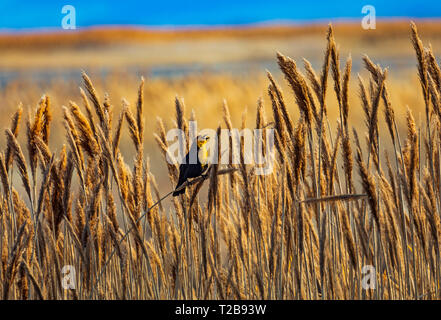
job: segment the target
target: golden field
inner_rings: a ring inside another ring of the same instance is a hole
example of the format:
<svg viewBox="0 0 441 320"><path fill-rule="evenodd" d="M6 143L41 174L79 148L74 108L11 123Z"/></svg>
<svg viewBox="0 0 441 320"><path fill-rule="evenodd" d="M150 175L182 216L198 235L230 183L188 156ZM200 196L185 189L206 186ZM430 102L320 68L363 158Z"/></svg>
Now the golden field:
<svg viewBox="0 0 441 320"><path fill-rule="evenodd" d="M321 26L168 32L88 30L84 34L0 36L0 68L15 75L6 79L0 91L4 117L0 121L6 137L1 141L0 166L1 195L0 208L1 251L0 292L5 299L439 299L441 172L440 158L441 120L441 73L436 57L441 51L440 22L420 21L419 33L406 22L382 22L369 34L357 26L337 25L334 29ZM189 119L197 119L199 128L274 128L276 133L275 170L268 176L255 176L253 165L210 166L209 178L193 181L183 197L159 199L175 188L178 167L165 162L166 130L176 127L186 129ZM130 68L134 65L140 69L172 64L181 65L204 64L203 71L168 77L140 76ZM77 77L32 78L32 72L73 69L86 70ZM75 266L76 289L64 289L62 268L67 265ZM364 266L375 266L376 289L363 289ZM238 71L213 72L213 65L247 65Z"/></svg>

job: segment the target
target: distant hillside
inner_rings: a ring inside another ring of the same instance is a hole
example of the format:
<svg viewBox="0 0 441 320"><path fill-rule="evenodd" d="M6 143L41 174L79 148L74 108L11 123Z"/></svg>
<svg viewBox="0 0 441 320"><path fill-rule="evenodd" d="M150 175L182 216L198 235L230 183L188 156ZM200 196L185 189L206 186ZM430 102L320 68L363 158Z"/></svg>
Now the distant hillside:
<svg viewBox="0 0 441 320"><path fill-rule="evenodd" d="M37 48L64 47L101 46L129 43L145 43L200 39L233 38L279 38L312 35L323 35L325 24L310 24L308 25L254 25L234 27L218 27L199 29L145 29L133 27L97 27L74 30L67 30L33 33L8 33L0 34L0 48L4 49ZM377 30L363 30L358 22L343 22L335 24L335 31L339 37L348 37L365 38L366 40L380 38L408 37L409 22L401 20L377 20ZM418 26L421 33L427 38L441 36L441 20L418 20Z"/></svg>

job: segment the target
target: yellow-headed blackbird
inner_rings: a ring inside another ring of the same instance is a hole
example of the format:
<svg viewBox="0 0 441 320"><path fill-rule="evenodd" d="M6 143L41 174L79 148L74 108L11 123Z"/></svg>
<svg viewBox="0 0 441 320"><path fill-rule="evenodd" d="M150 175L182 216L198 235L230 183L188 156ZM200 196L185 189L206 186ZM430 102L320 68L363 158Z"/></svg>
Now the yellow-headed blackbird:
<svg viewBox="0 0 441 320"><path fill-rule="evenodd" d="M179 177L176 189L186 182L188 178L194 178L204 174L208 167L207 161L208 155L206 144L209 140L209 136L204 135L202 136L198 136L196 141L191 147L189 152L186 156L183 163L180 165L179 172ZM181 189L181 190L173 192L173 196L177 196L185 192L185 188ZM196 155L197 159L196 163L190 163L190 161L195 162L193 159ZM192 158L189 154L193 154Z"/></svg>

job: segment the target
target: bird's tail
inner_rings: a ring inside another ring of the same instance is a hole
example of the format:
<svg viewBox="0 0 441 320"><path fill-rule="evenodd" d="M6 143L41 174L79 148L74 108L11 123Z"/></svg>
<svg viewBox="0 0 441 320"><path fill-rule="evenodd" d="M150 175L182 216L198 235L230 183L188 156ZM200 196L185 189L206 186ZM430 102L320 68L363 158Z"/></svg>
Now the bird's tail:
<svg viewBox="0 0 441 320"><path fill-rule="evenodd" d="M175 197L179 195L184 193L185 192L185 188L183 188L183 189L178 191L174 191L172 195Z"/></svg>
<svg viewBox="0 0 441 320"><path fill-rule="evenodd" d="M185 188L182 188L181 190L173 192L173 197L179 196L179 195L184 193L185 192ZM175 190L179 188L185 181L186 180L182 180L180 176L178 182L178 184L176 186Z"/></svg>

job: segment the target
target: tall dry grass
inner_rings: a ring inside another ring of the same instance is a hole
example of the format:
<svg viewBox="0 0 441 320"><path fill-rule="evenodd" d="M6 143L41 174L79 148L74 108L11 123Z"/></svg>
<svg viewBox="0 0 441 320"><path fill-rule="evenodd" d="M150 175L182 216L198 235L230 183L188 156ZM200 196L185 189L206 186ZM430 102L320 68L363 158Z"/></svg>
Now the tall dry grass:
<svg viewBox="0 0 441 320"><path fill-rule="evenodd" d="M364 56L363 62L369 76L358 76L358 87L351 85L351 56L342 64L332 27L328 31L322 67L317 72L307 60L303 61L306 73L302 73L296 61L278 52L277 61L291 93L284 94L278 81L269 72L267 85L272 117L265 115L264 98L257 101L255 128L273 126L275 130L275 169L270 175L254 175L254 165L212 165L208 175L190 182L183 197L171 198L171 208L166 207L147 154L144 137L153 135L143 118L153 116L144 95L144 80L140 82L135 106L125 100L117 113L108 96L101 98L89 77L84 73L81 105L69 100L63 109L64 145L56 150L48 146L52 135L53 109L49 96L43 96L35 110L24 118L21 106L12 117L10 127L5 130L7 144L0 156L0 177L2 188L0 207L0 290L3 299L434 299L440 297L441 114L441 70L431 49L424 46L413 23L410 37L416 53L418 74L425 110L424 119L417 122L409 108L405 115L392 103L387 71ZM176 97L176 126L188 133L188 121L196 119L195 112L187 120L184 101ZM166 123L159 117L154 138L164 159L167 152ZM63 268L66 264L75 267L76 289L63 290ZM365 290L362 285L365 265L375 266L376 290ZM121 139L128 134L136 152L130 166L121 151ZM362 113L366 128L355 130L350 121L350 113ZM232 128L233 122L227 101L223 105L223 127ZM170 185L177 183L178 166L166 163ZM288 110L288 101L293 97L298 107L298 117ZM406 133L400 132L399 119L405 120ZM359 95L359 103L350 103L353 92ZM247 111L241 117L242 128L246 126ZM207 179L207 194L200 192ZM337 114L336 121L330 118L330 113Z"/></svg>

